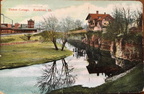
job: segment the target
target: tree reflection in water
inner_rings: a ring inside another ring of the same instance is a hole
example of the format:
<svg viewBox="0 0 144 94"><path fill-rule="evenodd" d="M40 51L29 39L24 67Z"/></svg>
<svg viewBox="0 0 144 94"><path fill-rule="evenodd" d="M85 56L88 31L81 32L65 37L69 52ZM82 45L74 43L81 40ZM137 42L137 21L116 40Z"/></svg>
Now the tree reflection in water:
<svg viewBox="0 0 144 94"><path fill-rule="evenodd" d="M65 60L66 59L62 59L62 64L64 65L62 65L61 78L63 83L61 84L65 87L66 86L70 86L75 83L75 77L77 76L75 76L71 74L70 74L73 70L74 68L69 69L68 65Z"/></svg>
<svg viewBox="0 0 144 94"><path fill-rule="evenodd" d="M57 68L57 64L55 60L51 65L45 65L45 69L43 69L43 73L41 77L38 78L38 81L36 85L39 87L41 94L44 94L56 89L64 87L68 87L75 83L75 81L76 75L72 75L71 72L72 72L74 68L69 68L67 63L66 62L64 58L62 60L62 65L61 69L59 69Z"/></svg>

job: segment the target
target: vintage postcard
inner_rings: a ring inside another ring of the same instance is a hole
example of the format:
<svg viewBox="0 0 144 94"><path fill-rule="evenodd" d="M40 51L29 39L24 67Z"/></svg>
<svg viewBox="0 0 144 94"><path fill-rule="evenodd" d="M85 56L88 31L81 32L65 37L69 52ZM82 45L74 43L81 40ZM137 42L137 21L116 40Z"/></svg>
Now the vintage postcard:
<svg viewBox="0 0 144 94"><path fill-rule="evenodd" d="M0 0L0 71L0 94L141 94L144 90L144 77L143 72L144 46L143 31L144 33L143 24L143 2L136 0L123 1L109 0Z"/></svg>

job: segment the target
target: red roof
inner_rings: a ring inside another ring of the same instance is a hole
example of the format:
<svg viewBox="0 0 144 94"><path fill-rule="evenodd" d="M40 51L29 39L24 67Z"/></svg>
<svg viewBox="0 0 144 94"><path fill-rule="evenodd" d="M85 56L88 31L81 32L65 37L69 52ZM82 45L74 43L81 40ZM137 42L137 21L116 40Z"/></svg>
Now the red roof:
<svg viewBox="0 0 144 94"><path fill-rule="evenodd" d="M114 19L108 14L88 14L87 18L86 19L87 21L90 16L93 20L94 19L103 20L104 18L109 17L111 18L109 19Z"/></svg>

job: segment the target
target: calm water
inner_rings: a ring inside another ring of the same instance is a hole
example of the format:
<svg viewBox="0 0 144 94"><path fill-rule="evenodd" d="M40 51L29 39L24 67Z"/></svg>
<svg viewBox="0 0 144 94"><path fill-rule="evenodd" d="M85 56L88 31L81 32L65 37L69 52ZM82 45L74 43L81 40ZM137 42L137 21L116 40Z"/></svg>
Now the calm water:
<svg viewBox="0 0 144 94"><path fill-rule="evenodd" d="M45 67L45 65L50 65L54 62L50 62L45 64L34 65L26 67L11 69L0 70L0 91L1 91L5 94L40 94L39 89L36 85L38 76L39 77L42 76L43 72L42 69L46 68ZM105 83L105 78L106 78L104 74L99 74L99 76L98 77L95 73L93 74L89 74L88 70L87 70L86 66L88 66L88 62L86 61L86 57L84 56L77 58L76 54L75 52L73 57L73 55L66 58L65 59L69 67L70 68L74 68L72 72L72 75L76 75L76 80L74 84L72 85L82 85L84 87L95 87L104 83ZM60 69L62 65L62 61L60 60L56 62L58 70ZM75 48L67 44L67 47L71 50L73 50Z"/></svg>

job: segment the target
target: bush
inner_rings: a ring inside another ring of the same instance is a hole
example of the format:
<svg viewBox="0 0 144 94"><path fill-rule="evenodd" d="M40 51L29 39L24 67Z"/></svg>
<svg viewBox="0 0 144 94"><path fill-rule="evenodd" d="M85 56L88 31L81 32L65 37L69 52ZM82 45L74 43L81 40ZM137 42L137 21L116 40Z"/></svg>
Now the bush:
<svg viewBox="0 0 144 94"><path fill-rule="evenodd" d="M113 32L105 32L107 33L103 33L101 37L104 39L113 41L114 39L115 41L116 35L114 34L111 33Z"/></svg>
<svg viewBox="0 0 144 94"><path fill-rule="evenodd" d="M142 43L142 35L140 34L126 34L128 35L124 35L123 37L126 42L131 43Z"/></svg>

